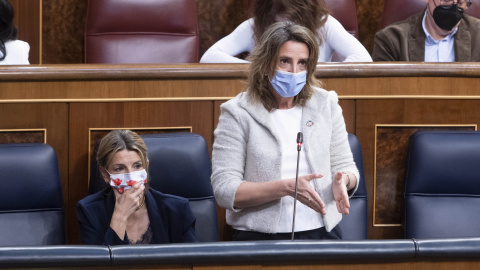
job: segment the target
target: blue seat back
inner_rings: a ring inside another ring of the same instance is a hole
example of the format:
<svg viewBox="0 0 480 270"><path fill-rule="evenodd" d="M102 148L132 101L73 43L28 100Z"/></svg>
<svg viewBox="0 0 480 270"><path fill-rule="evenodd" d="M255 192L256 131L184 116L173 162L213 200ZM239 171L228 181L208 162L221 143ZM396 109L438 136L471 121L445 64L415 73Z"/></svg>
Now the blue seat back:
<svg viewBox="0 0 480 270"><path fill-rule="evenodd" d="M0 181L0 233L0 246L21 246L56 245L65 244L63 198L57 158L55 150L50 145L34 143L25 143L21 144L0 144L0 171L2 175L2 181Z"/></svg>
<svg viewBox="0 0 480 270"><path fill-rule="evenodd" d="M405 172L405 201L404 232L405 238L445 238L480 237L480 132L456 131L426 131L413 134L410 139Z"/></svg>
<svg viewBox="0 0 480 270"><path fill-rule="evenodd" d="M339 225L342 231L343 240L357 240L368 239L368 201L365 181L362 150L360 142L356 136L352 134L348 134L348 138L354 159L360 175L360 182L357 190L350 200L350 211L349 215L344 215Z"/></svg>

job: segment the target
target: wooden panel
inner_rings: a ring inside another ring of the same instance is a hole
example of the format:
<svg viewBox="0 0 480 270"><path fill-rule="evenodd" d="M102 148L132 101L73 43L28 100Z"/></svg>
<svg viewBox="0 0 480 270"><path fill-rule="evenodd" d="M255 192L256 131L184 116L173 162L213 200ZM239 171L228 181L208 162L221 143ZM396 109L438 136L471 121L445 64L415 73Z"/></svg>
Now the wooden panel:
<svg viewBox="0 0 480 270"><path fill-rule="evenodd" d="M357 15L358 19L359 29L359 40L366 48L370 53L373 51L373 46L374 36L377 31L380 30L383 10L383 6L384 0L356 0Z"/></svg>
<svg viewBox="0 0 480 270"><path fill-rule="evenodd" d="M343 112L343 116L345 121L347 132L354 134L355 134L355 101L353 100L339 100L339 104L342 108Z"/></svg>
<svg viewBox="0 0 480 270"><path fill-rule="evenodd" d="M377 177L377 191L374 186L375 162L381 165L381 174L390 176L396 179L400 169L392 164L391 159L395 159L399 152L392 155L383 154L375 160L375 126L387 124L396 125L478 125L480 121L478 117L480 100L386 100L361 100L357 101L356 128L356 134L362 144L364 159L365 174L369 203L369 238L376 239L388 239L403 238L403 233L401 227L378 227L373 224L374 202L376 208L381 209L383 218L396 221L401 220L401 213L395 208L389 208L381 202L376 201L374 195L380 193L382 198L388 198L397 185L384 183L385 179ZM383 143L390 143L383 148L397 148L405 138L401 140L397 136L408 136L410 133L394 132L396 138ZM395 194L395 199L401 197L399 189ZM394 203L401 205L401 201Z"/></svg>
<svg viewBox="0 0 480 270"><path fill-rule="evenodd" d="M61 64L84 63L83 53L84 47L83 41L84 37L86 10L87 0L46 0L42 2L43 17L42 15L42 63L47 64Z"/></svg>
<svg viewBox="0 0 480 270"><path fill-rule="evenodd" d="M13 143L46 143L46 129L0 129L0 144Z"/></svg>
<svg viewBox="0 0 480 270"><path fill-rule="evenodd" d="M115 128L151 128L155 129L162 128L192 126L192 132L200 134L205 138L207 145L211 146L213 134L213 103L208 101L198 101L196 102L128 102L106 103L75 103L70 105L70 117L69 146L70 150L69 163L70 172L69 176L70 182L68 189L70 196L67 211L75 213L76 202L88 195L88 161L90 128L106 129ZM71 216L67 221L70 232L69 243L80 243L77 220L75 216Z"/></svg>
<svg viewBox="0 0 480 270"><path fill-rule="evenodd" d="M104 101L121 101L126 99L130 100L137 99L154 99L167 98L179 100L189 98L226 99L224 97L235 96L239 89L240 82L224 80L212 80L208 81L198 80L186 80L178 81L174 80L150 81L106 81L102 82L94 81L43 82L40 86L37 82L24 82L2 83L2 91L0 94L0 99L8 100L29 99L46 99L51 100L74 101L80 102L86 99L104 99ZM39 88L46 91L38 91Z"/></svg>
<svg viewBox="0 0 480 270"><path fill-rule="evenodd" d="M4 79L1 83L4 90L0 95L0 99L50 99L76 101L80 99L139 98L205 98L217 100L232 98L245 89L246 65L191 64L189 65L95 65L46 66L23 69L16 67L0 67L0 73ZM386 64L338 64L318 65L317 74L325 84L325 89L334 90L344 99L385 98L389 97L408 98L449 98L453 96L460 98L480 98L480 67L479 63L423 64L406 63Z"/></svg>
<svg viewBox="0 0 480 270"><path fill-rule="evenodd" d="M29 62L32 64L37 64L41 63L40 55L41 49L41 28L40 30L41 22L40 18L41 16L41 0L10 0L15 12L14 22L18 29L18 39L22 40L30 44Z"/></svg>

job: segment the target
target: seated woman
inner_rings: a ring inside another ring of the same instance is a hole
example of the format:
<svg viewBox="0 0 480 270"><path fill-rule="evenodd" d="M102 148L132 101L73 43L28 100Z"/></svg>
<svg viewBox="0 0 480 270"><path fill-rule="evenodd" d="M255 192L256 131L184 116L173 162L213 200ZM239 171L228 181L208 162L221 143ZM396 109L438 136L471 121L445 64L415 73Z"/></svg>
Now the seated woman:
<svg viewBox="0 0 480 270"><path fill-rule="evenodd" d="M358 186L359 176L348 141L348 136L336 93L318 88L320 84L314 76L316 69L318 54L317 38L307 28L288 22L278 22L268 28L249 57L250 65L247 90L221 106L221 115L216 129L212 155L213 170L211 180L216 199L219 205L227 209L226 220L234 229L233 240L266 240L291 239L297 157L296 133L303 132L303 145L300 154L298 188L295 234L295 239L341 239L341 231L338 225L343 215L349 213L349 194L353 195Z"/></svg>
<svg viewBox="0 0 480 270"><path fill-rule="evenodd" d="M335 57L348 62L372 62L372 59L365 47L353 36L345 30L343 26L333 17L328 14L329 12L325 0L264 0L260 1L256 1L254 8L254 17L240 24L233 32L216 43L205 52L199 63L248 63L248 61L235 57L240 54L246 52L250 52L254 49L260 38L269 25L277 21L283 21L288 20L307 28L314 33L319 44L319 53L317 62L330 62L335 52Z"/></svg>
<svg viewBox="0 0 480 270"><path fill-rule="evenodd" d="M79 222L82 241L85 244L119 245L124 244L152 244L190 242L197 242L194 228L195 218L189 206L188 200L176 196L164 194L148 187L148 160L146 144L138 134L129 130L114 130L107 134L101 141L97 153L97 161L103 178L111 187L80 200L77 207L77 218Z"/></svg>
<svg viewBox="0 0 480 270"><path fill-rule="evenodd" d="M13 23L14 11L11 5L8 0L0 0L0 65L20 65L29 64L28 60L30 47L28 43L17 39L17 29Z"/></svg>

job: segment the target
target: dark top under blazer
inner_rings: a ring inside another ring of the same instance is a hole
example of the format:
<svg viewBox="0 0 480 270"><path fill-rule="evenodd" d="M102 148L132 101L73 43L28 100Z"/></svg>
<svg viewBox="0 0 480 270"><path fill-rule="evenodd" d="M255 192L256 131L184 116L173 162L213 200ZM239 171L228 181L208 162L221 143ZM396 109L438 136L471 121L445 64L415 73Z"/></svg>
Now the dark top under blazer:
<svg viewBox="0 0 480 270"><path fill-rule="evenodd" d="M195 232L195 217L191 210L187 199L172 195L164 194L150 188L146 194L145 201L153 233L152 243L156 244L169 243L194 242L198 242ZM110 226L111 219L115 205L115 194L109 186L107 189L91 195L79 201L77 207L77 217L80 227L81 239L84 244L95 245L119 245L128 244L129 240L126 233L122 241Z"/></svg>

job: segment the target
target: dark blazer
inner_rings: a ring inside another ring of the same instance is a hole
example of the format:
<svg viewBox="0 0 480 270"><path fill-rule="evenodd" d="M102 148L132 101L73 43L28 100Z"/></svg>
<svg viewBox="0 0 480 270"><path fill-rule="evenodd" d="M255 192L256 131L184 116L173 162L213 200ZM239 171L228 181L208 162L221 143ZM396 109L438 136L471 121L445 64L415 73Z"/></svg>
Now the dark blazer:
<svg viewBox="0 0 480 270"><path fill-rule="evenodd" d="M145 201L151 226L153 231L153 243L157 244L168 243L195 242L198 241L195 235L195 218L191 210L187 199L159 192L150 188L146 194ZM91 195L79 201L77 207L77 217L80 227L81 239L84 244L95 245L120 245L130 243L125 232L124 241L120 239L113 229L110 228L110 222L113 214L115 203L115 195L109 186L107 189Z"/></svg>
<svg viewBox="0 0 480 270"><path fill-rule="evenodd" d="M372 57L374 61L424 61L425 49L425 42L426 36L422 27L422 23L424 12L422 12L406 19L406 20L394 23L377 32L375 36ZM465 14L454 37L455 62L465 62L480 61L480 20L474 17Z"/></svg>

